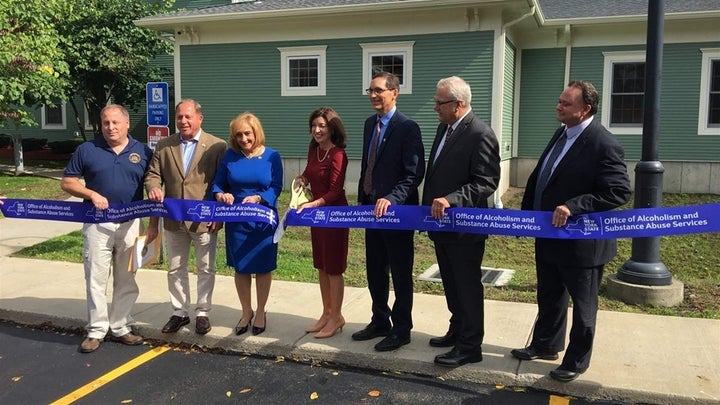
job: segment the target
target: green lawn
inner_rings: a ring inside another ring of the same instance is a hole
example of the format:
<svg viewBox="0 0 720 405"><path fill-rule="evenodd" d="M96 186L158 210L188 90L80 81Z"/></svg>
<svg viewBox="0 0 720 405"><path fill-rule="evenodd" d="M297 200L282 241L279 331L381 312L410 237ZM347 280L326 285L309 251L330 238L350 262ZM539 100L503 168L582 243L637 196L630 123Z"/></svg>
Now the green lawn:
<svg viewBox="0 0 720 405"><path fill-rule="evenodd" d="M601 309L618 311L720 319L720 233L706 233L661 238L661 259L676 278L685 284L685 298L679 306L669 308L629 305L606 297L603 284L600 300ZM490 299L533 303L535 299L535 277L532 238L491 236L488 241L484 261L484 266L514 269L515 273L508 286L486 289L486 297ZM312 263L309 228L289 227L280 243L277 269L274 278L282 280L317 282L317 275ZM57 181L31 177L16 177L0 175L0 194L21 198L40 198L57 199L63 197ZM80 232L75 232L17 252L16 256L75 262L80 262L82 239ZM363 230L351 229L348 268L345 274L347 286L365 287ZM419 275L435 262L433 246L425 234L416 234L415 276ZM672 206L701 204L720 201L719 195L680 194L665 194L664 205ZM613 274L630 257L631 239L620 239L619 244L619 254L606 268L606 274ZM231 275L233 270L225 266L225 253L224 234L220 234L218 253L218 274ZM415 292L442 294L442 285L433 282L415 281ZM511 189L503 198L505 208L517 209L523 192L519 189ZM283 192L278 206L286 207L290 196ZM157 268L165 268L160 263Z"/></svg>

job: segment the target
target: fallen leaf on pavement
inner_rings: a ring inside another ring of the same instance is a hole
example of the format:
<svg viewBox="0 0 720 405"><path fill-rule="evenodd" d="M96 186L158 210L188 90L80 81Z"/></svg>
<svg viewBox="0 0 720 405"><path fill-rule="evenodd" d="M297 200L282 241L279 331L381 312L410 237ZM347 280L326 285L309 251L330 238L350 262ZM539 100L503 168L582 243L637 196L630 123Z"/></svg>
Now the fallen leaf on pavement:
<svg viewBox="0 0 720 405"><path fill-rule="evenodd" d="M311 392L310 399L313 400L314 400L318 398L320 396L316 393L318 392L313 392L312 394Z"/></svg>
<svg viewBox="0 0 720 405"><path fill-rule="evenodd" d="M380 391L376 390L375 390L368 392L368 395L372 397L379 397L380 395Z"/></svg>
<svg viewBox="0 0 720 405"><path fill-rule="evenodd" d="M122 399L121 404L125 404L132 403L132 399L125 399L127 400L123 400Z"/></svg>
<svg viewBox="0 0 720 405"><path fill-rule="evenodd" d="M238 393L243 394L244 394L248 393L253 390L250 388L247 388L243 389Z"/></svg>
<svg viewBox="0 0 720 405"><path fill-rule="evenodd" d="M227 391L226 394L226 395L228 398L231 397L232 393L231 391Z"/></svg>
<svg viewBox="0 0 720 405"><path fill-rule="evenodd" d="M20 381L22 378L22 376L15 376L17 377L12 377L12 381L15 382Z"/></svg>

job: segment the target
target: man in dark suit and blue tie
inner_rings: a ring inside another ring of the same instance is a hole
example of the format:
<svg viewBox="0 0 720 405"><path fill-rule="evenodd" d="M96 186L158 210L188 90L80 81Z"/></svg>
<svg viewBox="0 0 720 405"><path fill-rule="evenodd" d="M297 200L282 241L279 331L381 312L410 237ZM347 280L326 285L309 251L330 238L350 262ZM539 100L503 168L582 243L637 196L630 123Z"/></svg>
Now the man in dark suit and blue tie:
<svg viewBox="0 0 720 405"><path fill-rule="evenodd" d="M496 191L500 177L500 162L498 142L493 130L472 112L471 103L472 95L470 87L462 78L454 76L442 79L438 82L435 97L435 108L440 122L429 157L421 204L431 206L431 215L437 219L443 218L451 207L488 208L488 198ZM451 314L449 329L445 336L430 339L430 345L436 347L453 347L451 351L435 356L435 364L452 367L482 361L481 345L484 337L484 293L481 268L487 235L455 232L429 232L429 237L433 242L444 288L447 306Z"/></svg>
<svg viewBox="0 0 720 405"><path fill-rule="evenodd" d="M365 121L362 164L358 193L358 200L361 205L373 205L376 218L383 216L391 204L410 205L419 203L418 186L422 180L425 168L423 145L419 125L396 109L396 105L400 84L397 76L386 72L380 72L374 75L367 91L372 106L376 112ZM372 319L364 329L353 334L352 339L360 341L368 340L382 336L386 337L375 345L376 351L391 351L409 343L412 324L414 241L414 231L365 229L366 267L368 286L372 300ZM393 282L395 301L391 309L388 304L390 274Z"/></svg>
<svg viewBox="0 0 720 405"><path fill-rule="evenodd" d="M556 109L557 119L564 125L557 129L528 180L522 203L522 210L552 211L552 225L563 228L570 216L613 209L627 202L631 193L623 149L616 139L594 116L598 109L599 95L591 83L583 81L572 81L559 97ZM510 351L513 356L522 360L546 359L554 361L565 347L568 303L572 298L573 306L572 325L567 348L560 366L550 372L550 377L566 383L575 379L589 367L595 332L599 290L605 265L616 255L617 246L614 239L581 240L536 238L535 245L538 314L530 346Z"/></svg>

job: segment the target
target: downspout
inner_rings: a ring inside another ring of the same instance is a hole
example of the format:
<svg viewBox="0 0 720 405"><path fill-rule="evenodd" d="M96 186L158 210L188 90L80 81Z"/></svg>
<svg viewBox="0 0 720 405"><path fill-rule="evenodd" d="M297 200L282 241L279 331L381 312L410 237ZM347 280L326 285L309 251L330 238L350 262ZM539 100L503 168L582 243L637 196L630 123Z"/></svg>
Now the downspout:
<svg viewBox="0 0 720 405"><path fill-rule="evenodd" d="M526 18L534 15L536 11L536 8L533 4L530 8L530 11L511 21L503 25L502 28L503 36L507 28L521 21Z"/></svg>
<svg viewBox="0 0 720 405"><path fill-rule="evenodd" d="M500 72L504 72L504 51L505 35L507 28L525 19L534 15L536 11L536 7L533 4L528 12L506 23L501 26L501 36L503 45L501 51L497 56L498 62L496 65L496 70ZM503 204L500 193L496 191L493 195L494 207L499 209L503 209ZM502 94L502 89L500 89L499 93ZM501 149L504 145L500 145Z"/></svg>
<svg viewBox="0 0 720 405"><path fill-rule="evenodd" d="M162 32L158 32L160 31L156 32L156 36L160 39L165 41L169 43L174 46L175 42L175 38L173 34L174 33Z"/></svg>
<svg viewBox="0 0 720 405"><path fill-rule="evenodd" d="M569 83L570 79L570 70L572 51L571 31L571 27L569 24L565 24L564 28L563 39L566 44L566 56L565 65L564 84Z"/></svg>

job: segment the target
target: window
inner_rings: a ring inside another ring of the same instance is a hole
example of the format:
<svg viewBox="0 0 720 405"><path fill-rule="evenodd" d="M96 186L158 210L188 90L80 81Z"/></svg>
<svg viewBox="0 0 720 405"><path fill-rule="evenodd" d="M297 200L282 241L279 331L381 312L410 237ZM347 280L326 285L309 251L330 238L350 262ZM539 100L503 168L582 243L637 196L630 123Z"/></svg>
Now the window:
<svg viewBox="0 0 720 405"><path fill-rule="evenodd" d="M281 80L282 84L281 93L282 96L324 96L326 91L325 88L325 62L326 46L310 46L306 47L278 48L281 53Z"/></svg>
<svg viewBox="0 0 720 405"><path fill-rule="evenodd" d="M84 129L87 130L93 130L93 128L92 124L90 120L90 114L84 102L83 104L84 118Z"/></svg>
<svg viewBox="0 0 720 405"><path fill-rule="evenodd" d="M645 74L645 51L639 52L604 52L605 57L602 99L602 123L614 133L631 134L642 134L642 129L644 106Z"/></svg>
<svg viewBox="0 0 720 405"><path fill-rule="evenodd" d="M701 49L702 55L702 61L699 111L698 134L705 135L720 135L720 47L713 49Z"/></svg>
<svg viewBox="0 0 720 405"><path fill-rule="evenodd" d="M65 103L60 100L54 100L55 106L43 105L41 109L41 123L42 129L66 129L65 114L66 114L65 107Z"/></svg>
<svg viewBox="0 0 720 405"><path fill-rule="evenodd" d="M412 94L412 73L413 51L414 41L409 41L405 42L380 43L366 44L360 44L363 50L363 76L361 92L365 94L364 90L370 82L374 73L378 71L384 71L392 73L398 76L400 83L400 92L404 94Z"/></svg>

